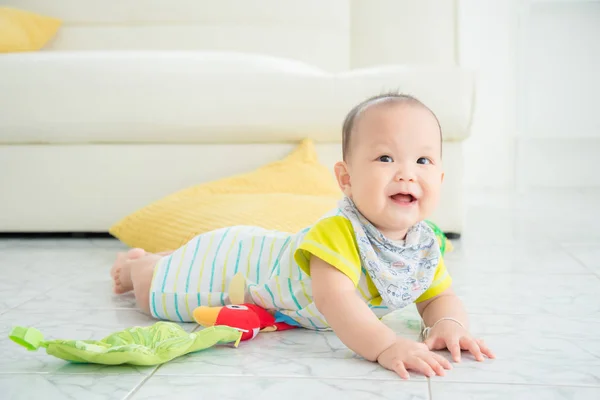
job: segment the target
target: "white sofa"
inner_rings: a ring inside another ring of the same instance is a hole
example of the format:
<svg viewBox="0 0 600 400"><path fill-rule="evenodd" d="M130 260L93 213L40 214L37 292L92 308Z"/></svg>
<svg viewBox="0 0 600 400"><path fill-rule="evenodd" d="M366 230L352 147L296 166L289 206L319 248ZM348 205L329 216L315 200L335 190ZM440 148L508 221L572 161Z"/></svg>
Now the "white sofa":
<svg viewBox="0 0 600 400"><path fill-rule="evenodd" d="M365 97L392 89L416 95L436 112L443 128L446 177L441 206L433 218L444 230L461 233L463 218L462 181L462 142L468 137L473 109L474 80L471 73L456 66L456 2L443 0L310 0L306 1L112 0L101 2L86 0L6 0L2 3L62 18L66 24L43 52L0 55L0 232L106 232L114 222L138 208L182 188L248 170L283 156L306 136L315 140L321 161L331 167L340 157L341 124L346 111Z"/></svg>

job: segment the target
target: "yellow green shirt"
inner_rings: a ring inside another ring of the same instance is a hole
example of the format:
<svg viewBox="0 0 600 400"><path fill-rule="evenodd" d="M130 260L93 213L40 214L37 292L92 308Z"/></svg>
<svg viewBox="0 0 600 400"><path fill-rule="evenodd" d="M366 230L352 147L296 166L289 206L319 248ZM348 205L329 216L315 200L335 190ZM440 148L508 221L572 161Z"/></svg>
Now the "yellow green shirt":
<svg viewBox="0 0 600 400"><path fill-rule="evenodd" d="M299 266L306 274L310 275L310 259L313 255L318 257L339 270L352 280L360 295L380 317L390 311L382 303L382 299L371 279L361 264L358 247L352 224L346 217L338 215L322 219L307 232L296 251L295 259ZM451 284L452 280L446 268L442 258L440 258L432 281L427 285L417 282L415 284L424 286L421 295L413 300L417 303L433 298L447 289Z"/></svg>

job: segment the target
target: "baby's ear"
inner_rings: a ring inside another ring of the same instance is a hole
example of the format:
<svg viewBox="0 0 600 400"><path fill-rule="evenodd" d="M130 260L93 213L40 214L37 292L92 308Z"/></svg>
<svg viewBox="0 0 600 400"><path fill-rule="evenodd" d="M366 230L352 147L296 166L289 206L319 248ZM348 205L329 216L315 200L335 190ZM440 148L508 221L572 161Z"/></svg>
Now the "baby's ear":
<svg viewBox="0 0 600 400"><path fill-rule="evenodd" d="M350 175L348 171L348 168L346 163L342 161L339 162L334 165L334 171L336 179L341 190L348 196L350 195L351 186Z"/></svg>

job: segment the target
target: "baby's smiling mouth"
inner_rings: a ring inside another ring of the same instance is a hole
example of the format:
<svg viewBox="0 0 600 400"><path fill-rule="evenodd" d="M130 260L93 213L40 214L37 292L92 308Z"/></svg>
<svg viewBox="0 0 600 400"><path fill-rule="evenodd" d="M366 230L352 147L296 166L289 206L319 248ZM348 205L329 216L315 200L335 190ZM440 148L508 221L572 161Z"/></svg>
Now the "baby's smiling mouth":
<svg viewBox="0 0 600 400"><path fill-rule="evenodd" d="M401 192L390 196L393 201L397 203L404 204L406 205L411 204L417 201L416 197L410 193Z"/></svg>

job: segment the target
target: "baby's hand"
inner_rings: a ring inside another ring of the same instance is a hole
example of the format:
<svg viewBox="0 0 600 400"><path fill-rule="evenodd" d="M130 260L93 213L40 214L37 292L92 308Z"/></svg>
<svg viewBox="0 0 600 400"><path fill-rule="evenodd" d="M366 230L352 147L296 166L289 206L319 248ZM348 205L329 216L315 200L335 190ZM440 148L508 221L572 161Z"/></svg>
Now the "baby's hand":
<svg viewBox="0 0 600 400"><path fill-rule="evenodd" d="M442 376L445 375L444 369L451 369L451 365L446 359L439 355L430 351L425 344L401 338L397 338L396 342L380 354L377 360L380 365L387 369L396 372L402 379L409 379L408 369L420 372L429 377L436 375Z"/></svg>
<svg viewBox="0 0 600 400"><path fill-rule="evenodd" d="M474 338L467 330L457 323L448 319L447 321L441 321L430 331L429 336L424 342L430 350L440 350L448 348L455 362L460 362L461 356L461 350L468 350L474 356L477 361L484 361L483 354L490 358L495 358L494 354L485 344L483 340Z"/></svg>

